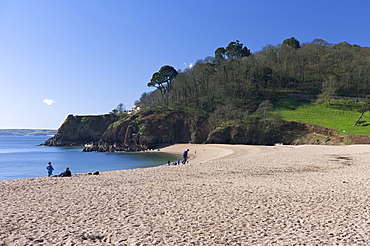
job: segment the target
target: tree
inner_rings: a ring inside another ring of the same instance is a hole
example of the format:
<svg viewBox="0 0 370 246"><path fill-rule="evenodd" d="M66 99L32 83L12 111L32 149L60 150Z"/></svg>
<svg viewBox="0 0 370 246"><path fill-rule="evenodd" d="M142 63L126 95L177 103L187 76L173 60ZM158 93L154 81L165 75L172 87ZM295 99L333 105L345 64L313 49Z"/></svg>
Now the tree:
<svg viewBox="0 0 370 246"><path fill-rule="evenodd" d="M314 39L311 43L311 44L315 44L323 46L330 46L331 44L326 41L322 39Z"/></svg>
<svg viewBox="0 0 370 246"><path fill-rule="evenodd" d="M238 40L235 41L237 42L230 42L228 46L226 48L227 53L226 54L228 58L228 59L232 59L244 57L248 56L252 53L250 51L247 47L243 47L243 44L238 42L240 41Z"/></svg>
<svg viewBox="0 0 370 246"><path fill-rule="evenodd" d="M149 87L155 87L160 90L162 94L163 94L171 90L173 81L179 73L171 66L167 65L160 67L160 70L152 75L152 79L150 81L147 85Z"/></svg>
<svg viewBox="0 0 370 246"><path fill-rule="evenodd" d="M216 63L219 63L227 58L230 60L233 59L249 56L251 54L250 50L246 47L243 47L243 44L238 42L240 41L238 40L234 41L236 42L230 42L226 48L226 50L224 47L220 47L215 50L215 59L214 59Z"/></svg>
<svg viewBox="0 0 370 246"><path fill-rule="evenodd" d="M226 59L226 49L224 47L220 47L216 49L215 52L215 60L218 64L219 63L223 60Z"/></svg>
<svg viewBox="0 0 370 246"><path fill-rule="evenodd" d="M296 38L292 37L288 39L286 39L283 41L283 45L286 45L291 47L295 49L301 48L300 42L296 39Z"/></svg>
<svg viewBox="0 0 370 246"><path fill-rule="evenodd" d="M121 103L117 106L116 110L117 108L118 113L123 113L125 111L125 107L123 103Z"/></svg>
<svg viewBox="0 0 370 246"><path fill-rule="evenodd" d="M273 106L271 102L268 100L264 100L266 101L261 102L256 111L256 115L260 115L264 123L265 122L266 122L271 114L272 114L273 110Z"/></svg>
<svg viewBox="0 0 370 246"><path fill-rule="evenodd" d="M160 92L157 90L151 92L145 93L147 92L142 93L141 97L140 98L136 103L135 101L135 105L140 107L140 108L144 109L152 107L158 106L158 104L161 100L162 97L161 96Z"/></svg>
<svg viewBox="0 0 370 246"><path fill-rule="evenodd" d="M318 95L318 98L324 101L328 101L329 105L330 104L330 100L334 97L338 89L337 82L337 77L332 75L323 81L322 86L321 94Z"/></svg>
<svg viewBox="0 0 370 246"><path fill-rule="evenodd" d="M110 113L115 114L121 114L125 111L125 107L123 103L120 103L117 107L110 112Z"/></svg>
<svg viewBox="0 0 370 246"><path fill-rule="evenodd" d="M361 113L360 115L353 126L363 125L361 124L366 123L366 121L361 121L361 120L364 115L364 113L369 111L370 107L370 95L366 95L366 98L365 103L362 108L362 109L359 110L360 114Z"/></svg>

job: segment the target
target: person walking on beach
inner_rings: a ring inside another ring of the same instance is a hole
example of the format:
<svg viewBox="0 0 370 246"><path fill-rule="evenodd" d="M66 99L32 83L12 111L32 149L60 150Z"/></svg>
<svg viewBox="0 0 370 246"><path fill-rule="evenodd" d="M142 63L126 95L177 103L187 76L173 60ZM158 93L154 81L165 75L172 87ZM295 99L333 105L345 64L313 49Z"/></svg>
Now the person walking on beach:
<svg viewBox="0 0 370 246"><path fill-rule="evenodd" d="M189 161L188 160L189 156L188 155L189 149L188 149L184 151L183 155L183 159L182 163L185 164Z"/></svg>
<svg viewBox="0 0 370 246"><path fill-rule="evenodd" d="M54 169L51 163L52 162L48 162L48 166L46 168L48 171L48 177L51 177L53 175L53 171Z"/></svg>

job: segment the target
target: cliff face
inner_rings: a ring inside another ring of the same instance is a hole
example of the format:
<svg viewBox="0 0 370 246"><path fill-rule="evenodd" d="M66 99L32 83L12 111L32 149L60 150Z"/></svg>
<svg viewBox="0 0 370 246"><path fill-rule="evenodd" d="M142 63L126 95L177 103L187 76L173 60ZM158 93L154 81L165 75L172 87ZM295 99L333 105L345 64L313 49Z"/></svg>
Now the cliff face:
<svg viewBox="0 0 370 246"><path fill-rule="evenodd" d="M343 136L338 135L336 130L331 129L320 126L307 123L298 122L292 121L285 121L282 125L281 129L284 134L282 137L282 143L286 143L294 145L310 144L313 145L340 145L346 142L351 143L351 140L347 139Z"/></svg>
<svg viewBox="0 0 370 246"><path fill-rule="evenodd" d="M165 114L162 112L148 112L138 113L130 117L124 118L110 125L104 133L99 141L94 143L91 147L85 148L84 151L138 151L157 148L160 146L171 144L178 142L190 142L190 130L186 112L174 111Z"/></svg>
<svg viewBox="0 0 370 246"><path fill-rule="evenodd" d="M279 121L272 122L267 126L263 126L264 122L255 122L254 124L236 125L217 127L216 129L209 133L206 143L215 143L219 144L223 143L232 144L269 145L273 145L279 143L292 145L309 144L334 145L343 144L344 138L339 136L335 130L311 124L299 122L279 120Z"/></svg>
<svg viewBox="0 0 370 246"><path fill-rule="evenodd" d="M314 125L297 122L290 122L282 121L269 123L268 127L260 122L246 124L221 126L211 131L207 130L207 118L203 119L192 117L188 112L179 110L158 110L158 109L138 113L131 115L126 115L118 116L113 114L100 116L77 116L69 115L58 131L56 135L45 142L44 145L55 146L81 146L91 144L83 150L86 151L97 151L101 152L126 151L138 151L159 148L166 145L177 143L218 143L241 144L273 144L277 143L290 144L343 144L344 138L338 136L334 130Z"/></svg>
<svg viewBox="0 0 370 246"><path fill-rule="evenodd" d="M106 130L108 126L117 120L117 117L114 115L90 116L77 116L69 115L58 130L58 132L51 138L46 141L43 145L50 146L82 146L86 144L98 141Z"/></svg>
<svg viewBox="0 0 370 246"><path fill-rule="evenodd" d="M158 111L147 111L138 113L134 115L128 115L118 116L113 114L109 115L95 116L77 116L69 115L60 128L55 136L47 140L43 145L52 146L83 146L87 144L92 146L86 147L83 151L97 151L101 152L114 151L139 151L149 149L154 149L158 147L175 143L191 142L191 136L189 115L186 112L177 110L169 111Z"/></svg>

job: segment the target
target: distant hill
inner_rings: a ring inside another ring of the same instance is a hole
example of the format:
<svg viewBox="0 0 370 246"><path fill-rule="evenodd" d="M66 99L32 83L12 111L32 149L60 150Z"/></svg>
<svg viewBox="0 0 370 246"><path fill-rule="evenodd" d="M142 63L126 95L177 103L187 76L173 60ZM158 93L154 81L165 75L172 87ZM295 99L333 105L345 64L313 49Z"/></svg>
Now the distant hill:
<svg viewBox="0 0 370 246"><path fill-rule="evenodd" d="M57 131L58 130L42 129L0 129L0 135L4 135L23 136L48 136L55 135Z"/></svg>

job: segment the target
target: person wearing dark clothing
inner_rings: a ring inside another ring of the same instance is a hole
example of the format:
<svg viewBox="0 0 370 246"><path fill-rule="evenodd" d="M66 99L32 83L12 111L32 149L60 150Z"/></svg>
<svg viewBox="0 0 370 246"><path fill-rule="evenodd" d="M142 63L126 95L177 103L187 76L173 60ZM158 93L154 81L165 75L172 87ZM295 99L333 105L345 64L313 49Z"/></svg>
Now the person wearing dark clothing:
<svg viewBox="0 0 370 246"><path fill-rule="evenodd" d="M71 172L67 166L66 170L59 175L61 177L71 177L72 176Z"/></svg>
<svg viewBox="0 0 370 246"><path fill-rule="evenodd" d="M183 159L182 163L185 164L187 163L189 156L188 155L189 149L187 149L187 150L183 152Z"/></svg>

